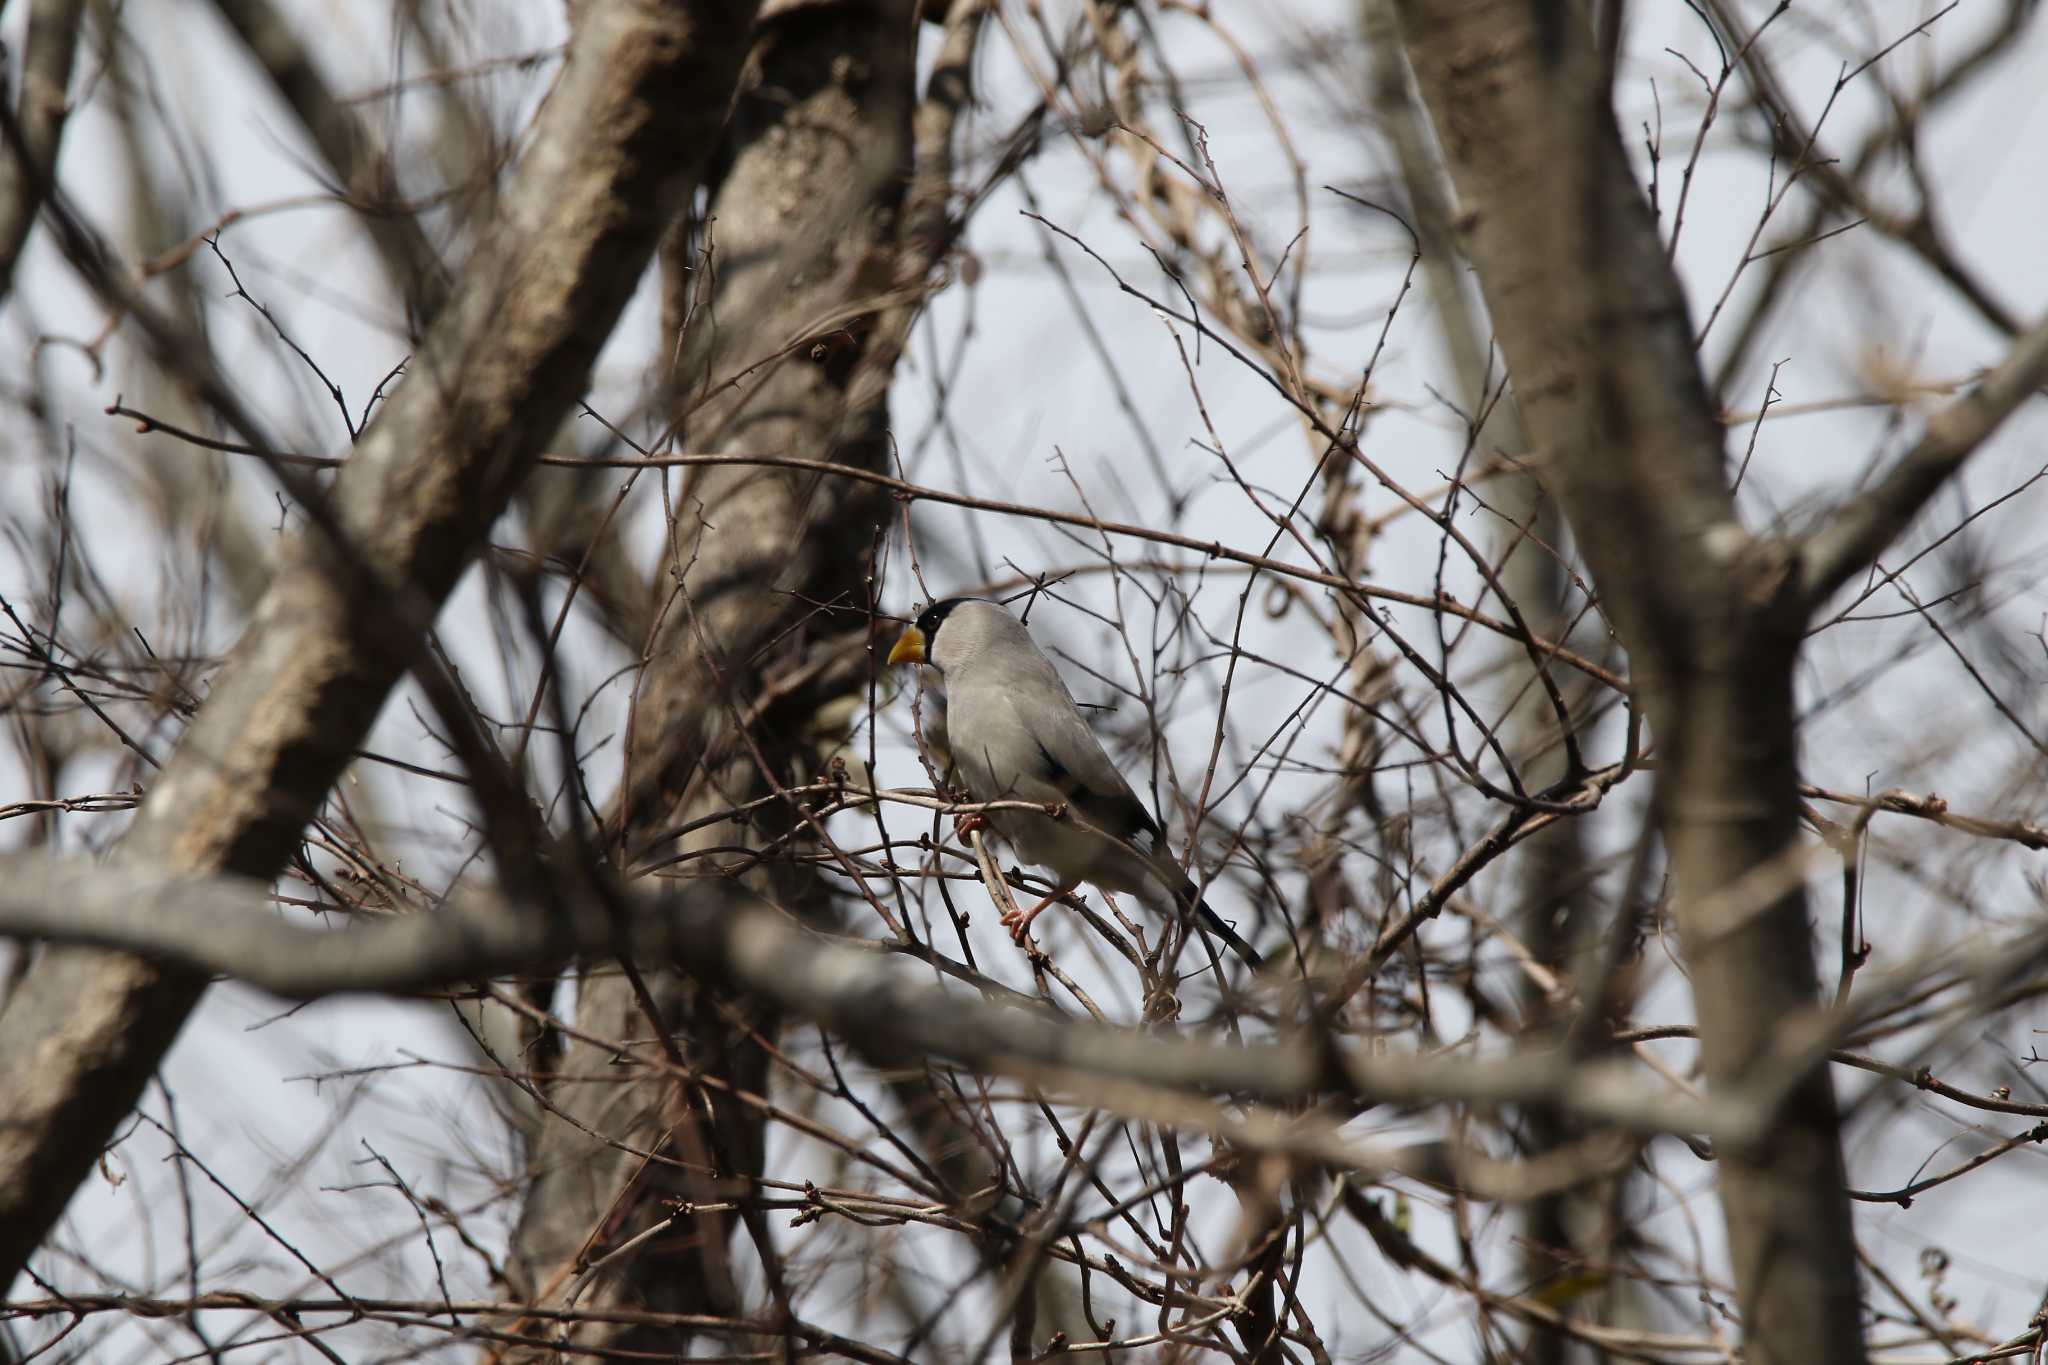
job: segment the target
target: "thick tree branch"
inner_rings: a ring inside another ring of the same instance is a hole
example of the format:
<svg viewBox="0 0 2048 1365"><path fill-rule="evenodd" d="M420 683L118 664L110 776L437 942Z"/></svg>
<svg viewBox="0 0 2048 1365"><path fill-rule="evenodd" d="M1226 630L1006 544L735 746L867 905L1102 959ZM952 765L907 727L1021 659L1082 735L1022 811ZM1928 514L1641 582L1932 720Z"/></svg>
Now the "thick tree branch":
<svg viewBox="0 0 2048 1365"><path fill-rule="evenodd" d="M1387 1055L1370 1047L1334 1048L1312 1039L1234 1044L1114 1027L933 986L925 973L901 972L887 953L835 943L771 909L736 884L705 880L662 901L641 901L622 916L593 896L554 918L537 907L477 901L330 931L294 924L272 910L263 886L246 880L184 877L146 867L23 854L0 858L0 934L132 950L190 971L228 974L288 997L304 999L345 992L412 992L540 966L568 955L676 963L698 980L734 987L834 1029L866 1053L892 1061L936 1055L972 1068L1044 1082L1089 1078L1285 1102L1332 1092L1384 1104L1468 1103L1551 1107L1637 1134L1702 1133L1732 1143L1754 1136L1760 1116L1739 1101L1716 1100L1710 1109L1648 1090L1633 1067L1603 1062L1570 1067L1560 1053L1484 1059ZM1130 1099L1152 1113L1149 1097Z"/></svg>
<svg viewBox="0 0 2048 1365"><path fill-rule="evenodd" d="M1801 588L1810 610L1817 609L1834 591L1871 564L1900 535L1942 486L2020 404L2048 384L2048 316L2044 316L1976 387L1932 416L1920 441L1874 485L1848 502L1808 538L1799 551Z"/></svg>
<svg viewBox="0 0 2048 1365"><path fill-rule="evenodd" d="M591 364L637 282L669 213L700 172L736 82L752 5L721 0L595 0L580 7L567 65L537 127L497 232L401 385L357 444L330 502L333 533L300 544L277 574L245 635L121 846L123 859L179 872L275 878L297 846L300 830L352 756L418 646L423 622L392 608L394 584L405 602L439 603L561 417L585 388ZM123 956L71 951L48 954L7 1001L0 1039L0 1280L19 1272L148 1079L204 989L205 979Z"/></svg>
<svg viewBox="0 0 2048 1365"><path fill-rule="evenodd" d="M664 324L680 333L672 377L678 434L688 441L754 453L818 452L830 465L877 473L887 464L885 384L897 356L877 317L908 281L920 303L925 269L913 268L900 243L903 197L918 170L913 153L915 7L903 1L778 6L762 19L755 55L764 81L735 106L728 168L695 244L701 260L680 260L681 233L664 250ZM769 641L794 649L801 624L847 610L887 505L794 469L706 468L690 471L657 582L667 599L628 733L628 766L617 801L621 827L637 839L686 803L721 747L728 698L775 661L761 655ZM885 377L880 386L861 382L876 364Z"/></svg>
<svg viewBox="0 0 2048 1365"><path fill-rule="evenodd" d="M408 336L415 339L434 323L451 290L450 260L460 262L458 250L443 251L428 235L415 205L405 200L391 148L351 103L335 95L299 32L272 0L216 0L217 9L250 53L319 153L340 193L374 247L393 294L403 302ZM542 475L529 479L519 493L538 550L584 566L581 599L601 606L607 626L626 636L637 619L639 578L627 558L622 538L600 535L611 493L587 470L568 475ZM495 211L499 154L474 102L446 88L439 101L445 132L433 140L445 163L467 154L475 163L444 165L443 176L462 177L455 224L442 226L442 235L463 241ZM420 42L431 49L439 40L432 25L418 25L420 6L402 6Z"/></svg>

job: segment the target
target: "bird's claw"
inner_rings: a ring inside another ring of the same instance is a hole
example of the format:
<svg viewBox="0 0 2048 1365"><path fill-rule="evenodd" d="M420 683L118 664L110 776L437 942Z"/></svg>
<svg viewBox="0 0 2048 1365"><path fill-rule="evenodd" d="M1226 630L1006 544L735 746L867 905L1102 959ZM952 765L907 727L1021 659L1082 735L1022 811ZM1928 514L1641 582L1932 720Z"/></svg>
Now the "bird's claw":
<svg viewBox="0 0 2048 1365"><path fill-rule="evenodd" d="M954 816L956 834L963 839L988 827L987 814L977 811L960 813Z"/></svg>
<svg viewBox="0 0 2048 1365"><path fill-rule="evenodd" d="M1025 946L1027 931L1032 921L1052 905L1061 901L1074 890L1070 884L1053 892L1027 910L1011 909L1003 912L999 917L999 921L1010 933L1013 939L1020 947Z"/></svg>
<svg viewBox="0 0 2048 1365"><path fill-rule="evenodd" d="M1009 933L1015 943L1021 947L1025 946L1030 923L1044 907L1042 903L1030 911L1012 909L1004 912L999 917L999 921Z"/></svg>

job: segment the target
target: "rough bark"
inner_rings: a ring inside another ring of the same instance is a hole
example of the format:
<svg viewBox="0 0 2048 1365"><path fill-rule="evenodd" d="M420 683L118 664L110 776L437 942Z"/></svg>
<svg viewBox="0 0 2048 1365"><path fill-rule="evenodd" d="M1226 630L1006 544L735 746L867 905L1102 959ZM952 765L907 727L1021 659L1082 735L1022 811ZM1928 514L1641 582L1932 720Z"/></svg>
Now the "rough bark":
<svg viewBox="0 0 2048 1365"><path fill-rule="evenodd" d="M667 215L701 169L733 90L752 6L708 0L621 0L581 8L565 74L540 122L499 230L399 389L355 448L325 514L338 537L310 535L281 568L203 708L123 841L118 856L179 872L275 878L297 846L300 830L353 753L417 648L430 608L446 594L563 412L583 393L591 364L651 255ZM203 993L205 979L114 954L53 951L7 1002L0 1033L0 1279L12 1279L45 1235Z"/></svg>
<svg viewBox="0 0 2048 1365"><path fill-rule="evenodd" d="M1461 226L1509 365L1531 440L1554 453L1560 497L1630 667L1659 751L1658 818L1675 881L1709 1087L1723 1092L1773 1064L1780 1030L1817 1006L1813 944L1798 876L1781 878L1733 921L1709 914L1715 893L1798 850L1797 777L1792 675L1804 614L1785 556L1736 524L1718 429L1693 352L1687 308L1616 130L1598 55L1573 5L1531 6L1504 0L1400 0L1412 63L1467 212ZM1827 1363L1862 1359L1857 1275L1834 1097L1826 1074L1815 1069L1800 1080L1767 1142L1719 1151L1718 1175L1749 1360Z"/></svg>
<svg viewBox="0 0 2048 1365"><path fill-rule="evenodd" d="M910 177L914 21L906 4L800 6L764 22L757 87L735 112L733 161L692 244L678 240L664 263L665 318L682 333L671 383L680 439L687 447L767 454L803 454L880 471L886 460L886 387L896 348L876 349L878 316L903 273L922 286L896 251L901 196ZM733 685L768 666L758 651L821 601L840 611L866 605L843 596L859 579L844 572L871 549L880 500L805 472L727 466L693 472L677 493L658 636L637 698L620 826L645 840L688 797L733 697ZM820 629L843 630L858 614L824 619ZM785 658L801 652L798 638L780 645Z"/></svg>
<svg viewBox="0 0 2048 1365"><path fill-rule="evenodd" d="M664 253L665 328L678 348L669 381L679 441L689 447L816 457L881 470L887 457L885 394L896 356L877 320L902 277L920 287L925 273L900 255L903 196L913 171L915 6L888 2L770 6L763 15L716 186L700 223L672 234ZM725 466L695 471L671 497L671 536L653 579L663 591L628 734L628 764L612 827L629 859L654 846L669 856L775 838L800 817L771 805L743 832L725 821L680 841L660 839L661 829L739 803L821 765L812 718L820 699L858 687L864 655L845 633L866 628L868 570L886 502L807 472ZM781 1011L761 996L745 1002L650 961L642 976L647 998L618 969L589 969L579 981L576 1030L589 1038L643 1040L626 1058L572 1039L563 1043L561 1075L606 1074L605 1085L555 1085L549 1099L577 1122L544 1123L532 1151L537 1171L515 1240L516 1263L530 1293L544 1300L564 1289L579 1258L603 1254L666 1215L661 1200L747 1200L761 1171L763 1130L756 1114L684 1083L647 1040L649 1003L689 1068L734 1091L767 1091L767 1056L756 1040L775 1036ZM747 1246L728 1247L736 1215L706 1214L610 1266L579 1300L585 1306L627 1304L679 1313L735 1314L740 1308L732 1255L759 1259L772 1297L780 1298L779 1265L765 1219L753 1214ZM685 1352L688 1329L591 1325L575 1335L583 1348ZM748 878L772 900L806 917L828 913L823 889L811 875L774 868ZM578 1129L577 1123L663 1159L649 1164Z"/></svg>

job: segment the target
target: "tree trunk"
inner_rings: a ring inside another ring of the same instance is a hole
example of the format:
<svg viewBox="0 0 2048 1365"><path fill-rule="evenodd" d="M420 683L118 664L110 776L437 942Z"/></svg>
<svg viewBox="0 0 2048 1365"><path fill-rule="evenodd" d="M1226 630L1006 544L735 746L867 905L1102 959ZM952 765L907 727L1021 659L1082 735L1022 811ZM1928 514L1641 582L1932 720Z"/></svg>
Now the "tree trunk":
<svg viewBox="0 0 2048 1365"><path fill-rule="evenodd" d="M1618 137L1601 60L1573 5L1533 7L1508 0L1400 0L1411 59L1463 202L1466 243L1494 318L1532 442L1553 453L1561 500L1630 667L1658 751L1657 814L1676 886L1709 1090L1727 1094L1761 1078L1781 1029L1816 1008L1813 950L1798 866L1797 781L1792 675L1805 610L1784 552L1752 538L1736 523L1718 427L1699 373L1685 301ZM1720 1185L1748 1357L1753 1362L1844 1362L1862 1360L1856 1264L1832 1086L1822 1070L1805 1075L1765 1141L1752 1150L1718 1152Z"/></svg>
<svg viewBox="0 0 2048 1365"><path fill-rule="evenodd" d="M892 2L773 6L763 15L716 187L694 231L673 231L664 249L664 319L679 348L669 383L682 448L805 455L881 470L887 454L887 383L896 354L876 315L893 278L924 276L899 250L903 200L913 172L915 5ZM684 875L710 874L704 849L763 845L803 822L790 806L764 806L744 831L721 821L677 840L662 831L813 775L825 761L811 734L819 702L858 687L865 676L869 578L887 504L851 486L781 469L696 468L674 493L655 627L629 726L627 769L612 823L626 862L680 857ZM776 1014L645 962L646 996L692 1076L684 1082L655 1040L637 985L614 966L588 969L578 983L576 1031L594 1040L634 1040L617 1056L607 1042L567 1041L550 1099L576 1122L544 1122L514 1251L530 1293L547 1302L573 1282L575 1271L662 1220L677 1201L745 1203L759 1195L764 1123L733 1096L768 1092L768 1059L758 1040L776 1038ZM732 1254L758 1259L772 1296L780 1297L779 1266L765 1217L748 1215L750 1250L727 1248L739 1214L701 1214L608 1267L578 1303L733 1316L743 1309ZM747 879L791 912L821 920L832 912L826 886L806 870L771 866ZM688 1350L689 1329L597 1325L574 1334L580 1347L678 1353ZM737 876L746 860L718 854Z"/></svg>

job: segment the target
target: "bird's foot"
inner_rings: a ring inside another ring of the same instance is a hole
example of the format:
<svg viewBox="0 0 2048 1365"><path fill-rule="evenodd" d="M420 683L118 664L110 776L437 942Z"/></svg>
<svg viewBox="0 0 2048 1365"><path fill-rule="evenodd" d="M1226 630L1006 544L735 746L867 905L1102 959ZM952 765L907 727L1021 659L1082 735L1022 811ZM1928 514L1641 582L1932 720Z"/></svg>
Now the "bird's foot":
<svg viewBox="0 0 2048 1365"><path fill-rule="evenodd" d="M954 818L957 837L965 839L975 833L988 828L988 820L986 814L977 811L956 814Z"/></svg>
<svg viewBox="0 0 2048 1365"><path fill-rule="evenodd" d="M999 918L999 922L1007 929L1014 942L1020 946L1024 946L1030 924L1050 903L1050 899L1039 903L1028 910L1012 910L1004 912Z"/></svg>
<svg viewBox="0 0 2048 1365"><path fill-rule="evenodd" d="M1009 931L1013 939L1019 946L1023 946L1031 922L1047 908L1062 899L1073 891L1073 886L1066 886L1058 889L1027 910L1014 910L1003 912L998 921Z"/></svg>

